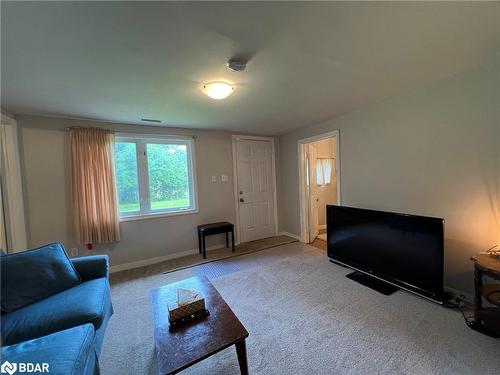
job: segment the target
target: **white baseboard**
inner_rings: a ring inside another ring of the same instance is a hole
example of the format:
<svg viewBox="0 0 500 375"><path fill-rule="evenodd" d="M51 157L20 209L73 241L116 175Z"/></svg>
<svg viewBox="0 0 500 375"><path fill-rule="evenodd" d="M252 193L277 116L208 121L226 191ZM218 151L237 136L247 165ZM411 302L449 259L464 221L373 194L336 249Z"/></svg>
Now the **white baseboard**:
<svg viewBox="0 0 500 375"><path fill-rule="evenodd" d="M285 231L282 231L277 234L279 235L285 235L293 238L300 241L300 237L299 236Z"/></svg>
<svg viewBox="0 0 500 375"><path fill-rule="evenodd" d="M163 262L169 260L199 253L198 247L197 249L193 249L175 253L169 254L163 256L150 258L138 261L115 265L110 266L110 273L113 273L132 269L151 265ZM226 246L222 245L213 245L206 248L207 251L223 248Z"/></svg>

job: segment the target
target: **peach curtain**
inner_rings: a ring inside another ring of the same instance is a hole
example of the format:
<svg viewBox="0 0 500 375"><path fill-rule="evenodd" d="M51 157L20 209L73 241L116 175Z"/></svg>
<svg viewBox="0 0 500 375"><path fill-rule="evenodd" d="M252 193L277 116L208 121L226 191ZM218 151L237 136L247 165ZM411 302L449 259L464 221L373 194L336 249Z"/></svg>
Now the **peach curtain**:
<svg viewBox="0 0 500 375"><path fill-rule="evenodd" d="M70 133L70 151L73 218L76 237L79 244L105 243L116 241L120 239L114 167L114 132L107 129L85 128L71 128Z"/></svg>

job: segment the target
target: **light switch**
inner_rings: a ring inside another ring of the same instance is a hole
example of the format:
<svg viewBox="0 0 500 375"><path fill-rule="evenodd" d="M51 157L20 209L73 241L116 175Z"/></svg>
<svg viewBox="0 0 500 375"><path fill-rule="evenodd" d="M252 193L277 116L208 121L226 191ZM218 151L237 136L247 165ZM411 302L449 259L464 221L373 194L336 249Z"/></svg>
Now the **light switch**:
<svg viewBox="0 0 500 375"><path fill-rule="evenodd" d="M223 174L222 176L221 174L221 181L224 182L228 182L229 180L228 175Z"/></svg>
<svg viewBox="0 0 500 375"><path fill-rule="evenodd" d="M214 176L211 176L212 183L216 183L217 181L217 176L213 175Z"/></svg>

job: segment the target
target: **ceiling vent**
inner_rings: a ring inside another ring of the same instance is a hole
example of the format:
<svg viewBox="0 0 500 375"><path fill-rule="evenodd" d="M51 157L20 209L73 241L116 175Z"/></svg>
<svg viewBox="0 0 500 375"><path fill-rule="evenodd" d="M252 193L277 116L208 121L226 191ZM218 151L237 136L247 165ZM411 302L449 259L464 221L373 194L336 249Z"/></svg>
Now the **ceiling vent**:
<svg viewBox="0 0 500 375"><path fill-rule="evenodd" d="M240 72L245 70L248 61L246 59L234 57L235 58L231 58L227 61L227 65L230 70L236 72Z"/></svg>

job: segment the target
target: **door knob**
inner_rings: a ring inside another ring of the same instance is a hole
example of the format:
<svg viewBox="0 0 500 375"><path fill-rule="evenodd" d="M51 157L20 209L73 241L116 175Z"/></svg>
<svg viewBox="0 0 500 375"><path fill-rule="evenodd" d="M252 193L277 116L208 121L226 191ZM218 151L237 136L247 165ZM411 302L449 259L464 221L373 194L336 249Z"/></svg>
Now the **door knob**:
<svg viewBox="0 0 500 375"><path fill-rule="evenodd" d="M244 202L244 199L242 198L239 199L240 202Z"/></svg>

